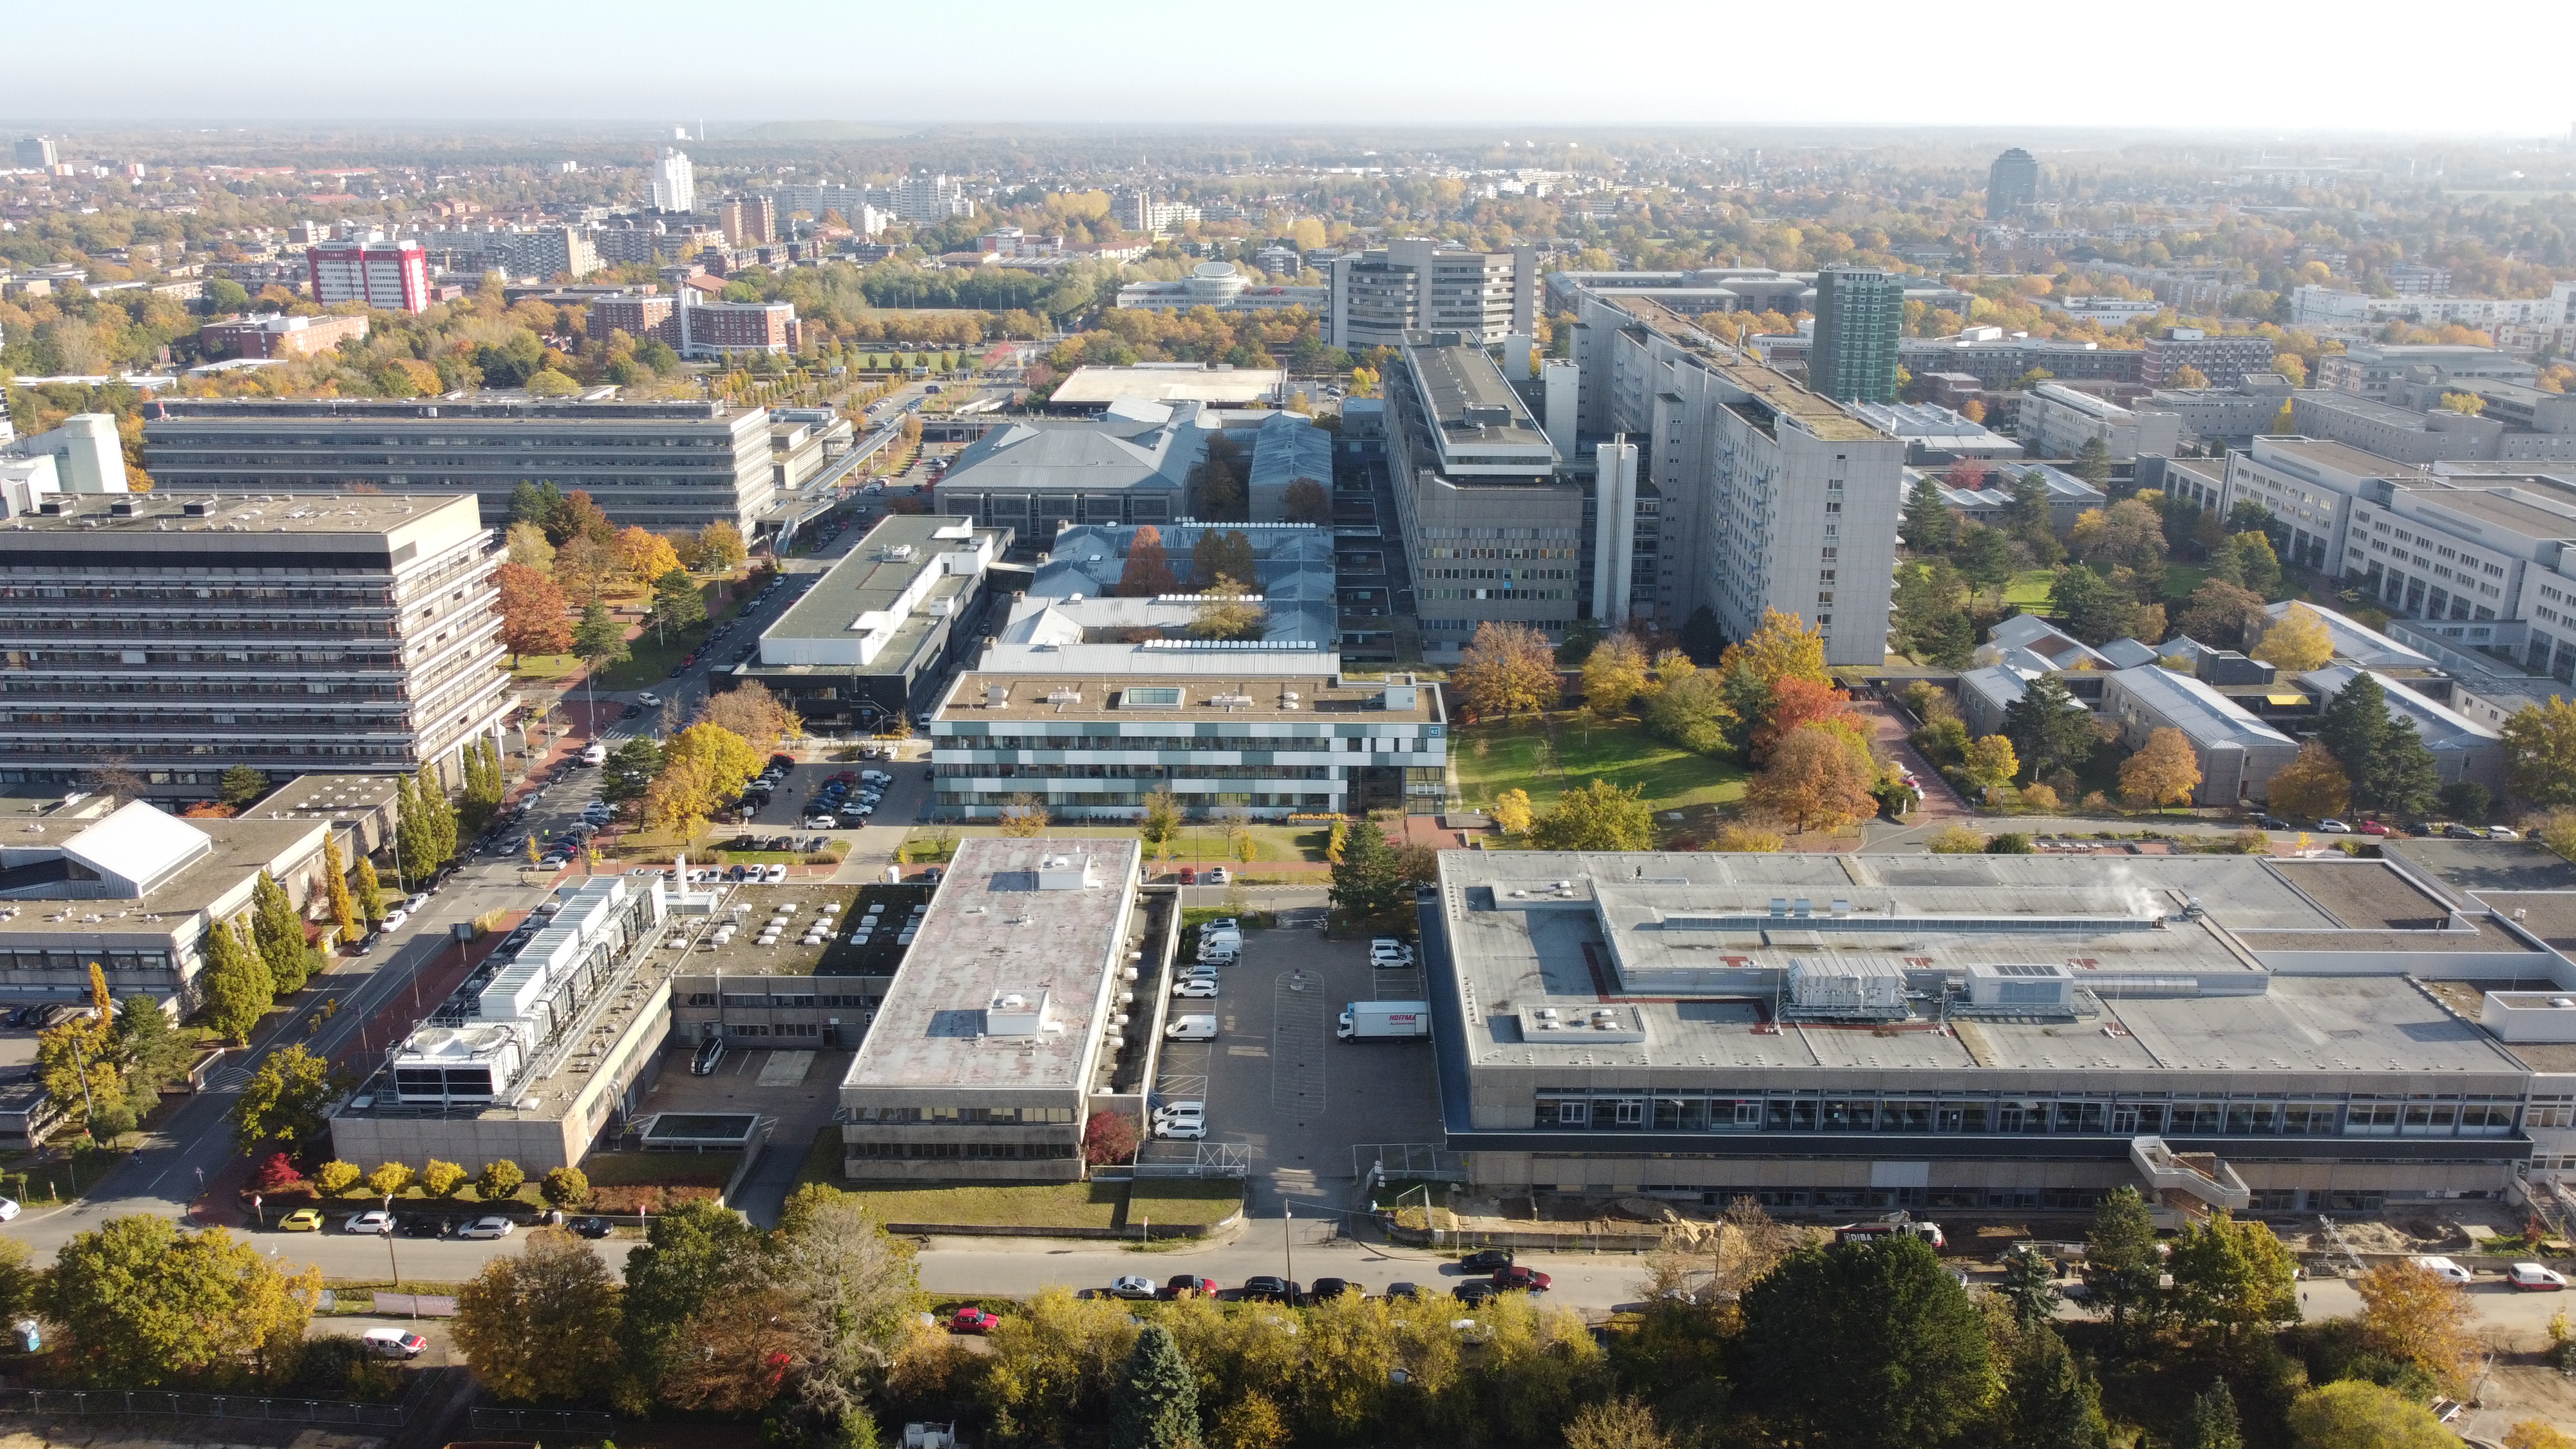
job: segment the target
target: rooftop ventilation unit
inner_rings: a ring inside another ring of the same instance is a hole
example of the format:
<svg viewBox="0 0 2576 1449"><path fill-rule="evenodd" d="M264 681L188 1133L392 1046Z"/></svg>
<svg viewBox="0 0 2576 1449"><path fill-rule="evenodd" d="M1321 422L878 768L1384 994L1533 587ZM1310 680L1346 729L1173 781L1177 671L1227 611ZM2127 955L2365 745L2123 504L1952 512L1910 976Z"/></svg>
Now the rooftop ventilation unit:
<svg viewBox="0 0 2576 1449"><path fill-rule="evenodd" d="M1052 690L1046 697L1048 703L1056 705L1072 705L1081 703L1083 694L1077 689L1067 687Z"/></svg>
<svg viewBox="0 0 2576 1449"><path fill-rule="evenodd" d="M1009 688L1003 685L987 685L984 692L984 702L986 708L1002 708L1007 706L1009 699Z"/></svg>

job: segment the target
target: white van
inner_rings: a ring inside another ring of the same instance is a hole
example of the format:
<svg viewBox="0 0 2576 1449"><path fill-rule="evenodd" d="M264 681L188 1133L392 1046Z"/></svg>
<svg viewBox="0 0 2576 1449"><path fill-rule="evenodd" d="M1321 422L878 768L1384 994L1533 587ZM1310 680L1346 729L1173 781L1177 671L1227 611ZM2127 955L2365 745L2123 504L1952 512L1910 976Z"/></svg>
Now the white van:
<svg viewBox="0 0 2576 1449"><path fill-rule="evenodd" d="M593 742L583 750L579 758L584 765L591 766L603 765L609 753L604 743Z"/></svg>
<svg viewBox="0 0 2576 1449"><path fill-rule="evenodd" d="M1194 1014L1175 1017L1167 1025L1165 1034L1168 1039L1179 1041L1203 1041L1215 1039L1218 1035L1218 1020L1213 1014Z"/></svg>

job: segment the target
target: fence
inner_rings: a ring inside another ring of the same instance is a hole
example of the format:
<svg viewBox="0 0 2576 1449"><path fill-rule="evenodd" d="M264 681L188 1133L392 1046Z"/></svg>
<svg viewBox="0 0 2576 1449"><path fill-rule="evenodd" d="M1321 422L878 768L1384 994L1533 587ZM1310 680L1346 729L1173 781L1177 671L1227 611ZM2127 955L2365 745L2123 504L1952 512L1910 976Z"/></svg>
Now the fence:
<svg viewBox="0 0 2576 1449"><path fill-rule="evenodd" d="M614 1417L604 1412L533 1410L475 1407L470 1412L471 1430L479 1438L501 1433L520 1434L549 1434L593 1441L606 1439L614 1429Z"/></svg>
<svg viewBox="0 0 2576 1449"><path fill-rule="evenodd" d="M31 1390L0 1399L0 1406L42 1413L92 1416L149 1415L285 1422L377 1429L401 1429L405 1420L401 1405L305 1399L122 1390Z"/></svg>

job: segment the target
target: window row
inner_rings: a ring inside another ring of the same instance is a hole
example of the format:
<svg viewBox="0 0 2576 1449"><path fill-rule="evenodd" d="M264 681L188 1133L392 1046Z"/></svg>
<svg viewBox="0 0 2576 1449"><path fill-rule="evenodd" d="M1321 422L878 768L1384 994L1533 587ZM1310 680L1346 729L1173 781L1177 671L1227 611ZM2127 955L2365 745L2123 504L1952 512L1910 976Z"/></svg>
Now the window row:
<svg viewBox="0 0 2576 1449"><path fill-rule="evenodd" d="M2346 1100L2141 1100L2026 1098L1970 1099L1807 1096L1701 1096L1542 1092L1536 1097L1537 1126L1605 1131L1831 1133L1835 1132L2226 1136L2501 1136L2512 1132L2521 1103L2503 1099L2357 1098Z"/></svg>

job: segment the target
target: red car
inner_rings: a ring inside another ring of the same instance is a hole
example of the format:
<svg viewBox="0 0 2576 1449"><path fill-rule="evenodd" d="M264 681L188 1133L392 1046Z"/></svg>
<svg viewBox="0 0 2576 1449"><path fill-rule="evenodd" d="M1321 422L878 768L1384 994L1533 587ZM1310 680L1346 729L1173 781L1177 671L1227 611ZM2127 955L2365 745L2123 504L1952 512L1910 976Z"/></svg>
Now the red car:
<svg viewBox="0 0 2576 1449"><path fill-rule="evenodd" d="M1522 1290L1542 1293L1550 1288L1552 1281L1549 1275L1523 1266L1514 1265L1495 1271L1490 1279L1497 1290Z"/></svg>
<svg viewBox="0 0 2576 1449"><path fill-rule="evenodd" d="M986 1334L1000 1323L999 1316L979 1307L963 1307L956 1310L947 1326L950 1333Z"/></svg>
<svg viewBox="0 0 2576 1449"><path fill-rule="evenodd" d="M1179 1299L1187 1297L1214 1297L1219 1291L1219 1286L1215 1280L1191 1275L1180 1275L1170 1279L1164 1288L1161 1296L1170 1299Z"/></svg>
<svg viewBox="0 0 2576 1449"><path fill-rule="evenodd" d="M1196 883L1197 873L1194 867L1182 867L1179 872L1179 883L1183 885L1192 885Z"/></svg>
<svg viewBox="0 0 2576 1449"><path fill-rule="evenodd" d="M2388 825L2376 820L2362 820L2354 827L2359 834L2374 836L2392 836L2395 832Z"/></svg>

